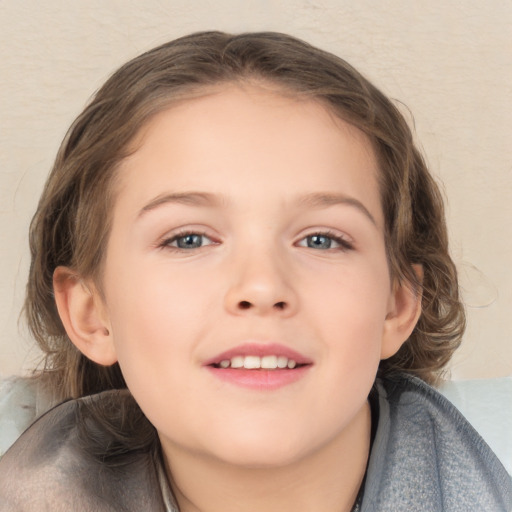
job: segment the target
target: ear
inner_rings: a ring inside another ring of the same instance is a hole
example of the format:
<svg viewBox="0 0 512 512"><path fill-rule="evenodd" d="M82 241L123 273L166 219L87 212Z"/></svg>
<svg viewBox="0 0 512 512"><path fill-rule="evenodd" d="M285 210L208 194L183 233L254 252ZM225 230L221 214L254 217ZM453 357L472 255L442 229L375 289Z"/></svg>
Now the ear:
<svg viewBox="0 0 512 512"><path fill-rule="evenodd" d="M111 329L103 299L94 285L85 281L77 274L67 267L58 267L55 271L53 277L54 294L59 315L70 340L86 357L99 364L106 366L114 364L117 360L115 349L111 333Z"/></svg>
<svg viewBox="0 0 512 512"><path fill-rule="evenodd" d="M421 314L421 306L422 296L421 287L407 281L402 283L395 281L391 295L384 327L383 339L381 349L381 359L386 359L391 357L399 350L402 345L410 336ZM412 265L413 269L420 284L423 280L423 269L421 265Z"/></svg>

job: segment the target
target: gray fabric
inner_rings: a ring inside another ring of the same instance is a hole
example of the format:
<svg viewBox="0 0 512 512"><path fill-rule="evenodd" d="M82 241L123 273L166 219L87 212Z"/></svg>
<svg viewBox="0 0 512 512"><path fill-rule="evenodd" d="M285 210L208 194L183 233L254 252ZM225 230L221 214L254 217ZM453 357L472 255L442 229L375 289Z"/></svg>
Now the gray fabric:
<svg viewBox="0 0 512 512"><path fill-rule="evenodd" d="M439 390L469 421L485 440L500 460L509 474L512 475L512 376L506 377L483 379L474 379L454 381L444 381Z"/></svg>
<svg viewBox="0 0 512 512"><path fill-rule="evenodd" d="M159 485L159 475L157 469L160 463L157 437L153 428L140 411L128 392L113 391L65 403L53 409L41 417L20 437L0 460L0 512L23 511L73 512L166 511ZM99 422L98 417L108 415L108 422Z"/></svg>
<svg viewBox="0 0 512 512"><path fill-rule="evenodd" d="M13 446L0 461L0 511L112 511L166 511L161 486L165 486L156 433L127 392L106 392L99 395L65 403L42 416ZM375 400L378 405L378 425L373 444L364 488L355 510L362 512L431 512L435 511L456 512L512 512L512 480L501 464L481 438L453 406L441 395L417 379L401 376L393 380L377 380ZM109 424L105 426L97 421L98 413L109 413ZM172 494L165 488L169 502L172 508Z"/></svg>
<svg viewBox="0 0 512 512"><path fill-rule="evenodd" d="M361 512L411 512L443 511L456 512L482 511L491 512L512 512L512 480L505 469L480 436L451 403L436 391L418 379L402 376L394 380L377 381L379 400L379 423L370 458Z"/></svg>
<svg viewBox="0 0 512 512"><path fill-rule="evenodd" d="M25 377L12 377L5 379L0 379L0 458L28 426L38 417L49 409L52 405L49 395L40 383L40 379Z"/></svg>

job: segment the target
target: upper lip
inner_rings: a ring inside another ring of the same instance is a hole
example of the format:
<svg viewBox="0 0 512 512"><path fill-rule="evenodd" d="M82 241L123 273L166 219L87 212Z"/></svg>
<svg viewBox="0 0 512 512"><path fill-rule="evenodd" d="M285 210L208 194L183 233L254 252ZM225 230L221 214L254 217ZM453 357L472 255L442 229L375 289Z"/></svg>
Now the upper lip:
<svg viewBox="0 0 512 512"><path fill-rule="evenodd" d="M237 356L257 356L262 357L272 355L278 356L283 356L293 360L299 365L312 364L313 361L307 357L293 349L284 345L276 343L254 343L250 342L241 344L233 348L227 350L207 360L203 364L206 366L217 365L222 361L231 359Z"/></svg>

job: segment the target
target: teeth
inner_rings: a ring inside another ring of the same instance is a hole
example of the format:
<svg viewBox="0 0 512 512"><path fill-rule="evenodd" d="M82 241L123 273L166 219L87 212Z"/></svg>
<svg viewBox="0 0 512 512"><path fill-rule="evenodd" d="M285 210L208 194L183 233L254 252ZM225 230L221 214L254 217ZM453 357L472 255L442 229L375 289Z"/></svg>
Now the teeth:
<svg viewBox="0 0 512 512"><path fill-rule="evenodd" d="M280 368L286 368L288 364L288 358L287 358L283 356L279 356L277 359L277 367Z"/></svg>
<svg viewBox="0 0 512 512"><path fill-rule="evenodd" d="M268 369L273 369L277 368L277 356L265 356L261 358L261 368Z"/></svg>
<svg viewBox="0 0 512 512"><path fill-rule="evenodd" d="M243 368L248 369L282 369L286 368L291 369L295 368L298 364L293 359L289 359L284 356L269 355L261 357L252 355L246 356L236 356L230 359L222 360L218 365L219 367L224 369L229 367L235 369Z"/></svg>
<svg viewBox="0 0 512 512"><path fill-rule="evenodd" d="M233 357L230 362L231 368L240 368L244 367L244 357L240 356L235 356L237 357Z"/></svg>
<svg viewBox="0 0 512 512"><path fill-rule="evenodd" d="M246 356L244 359L244 368L248 369L252 369L261 368L261 358L257 356Z"/></svg>

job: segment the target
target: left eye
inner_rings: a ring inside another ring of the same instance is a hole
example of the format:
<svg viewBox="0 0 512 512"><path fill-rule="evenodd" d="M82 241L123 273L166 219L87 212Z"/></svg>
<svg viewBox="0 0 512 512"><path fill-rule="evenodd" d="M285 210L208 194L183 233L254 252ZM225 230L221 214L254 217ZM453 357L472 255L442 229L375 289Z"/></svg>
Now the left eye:
<svg viewBox="0 0 512 512"><path fill-rule="evenodd" d="M212 240L205 235L197 233L186 233L174 237L170 239L165 241L164 245L168 247L172 247L180 249L194 249L214 243Z"/></svg>
<svg viewBox="0 0 512 512"><path fill-rule="evenodd" d="M326 250L335 248L350 249L353 247L348 241L343 239L342 237L325 234L318 233L307 236L300 241L298 245L302 247L306 247L314 249Z"/></svg>

